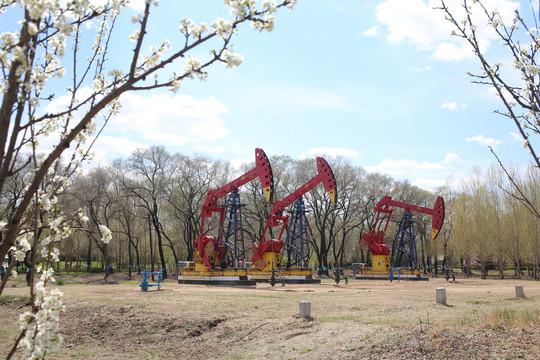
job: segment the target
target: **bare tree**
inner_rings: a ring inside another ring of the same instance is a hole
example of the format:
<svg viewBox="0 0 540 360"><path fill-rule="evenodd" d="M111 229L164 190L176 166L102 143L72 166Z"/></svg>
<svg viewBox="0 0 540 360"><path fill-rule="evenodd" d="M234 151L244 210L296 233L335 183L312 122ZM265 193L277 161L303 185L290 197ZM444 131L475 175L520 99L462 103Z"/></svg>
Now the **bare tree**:
<svg viewBox="0 0 540 360"><path fill-rule="evenodd" d="M161 207L165 203L166 191L175 173L173 160L170 154L162 146L153 146L148 149L138 149L128 158L128 166L131 171L131 177L124 180L124 185L126 189L139 199L139 203L148 213L155 234L157 238L158 252L164 279L167 279L167 270L166 259L163 247L163 240L164 236L170 243L170 247L176 264L178 259L174 245L164 232L163 225L160 219L162 214Z"/></svg>
<svg viewBox="0 0 540 360"><path fill-rule="evenodd" d="M196 78L205 79L210 65L222 63L229 67L239 66L243 58L233 51L233 39L241 23L250 23L259 31L272 30L274 26L274 13L278 8L294 6L295 0L266 2L259 8L252 2L231 0L226 2L231 11L231 20L219 18L209 26L205 23L197 24L186 18L179 21L180 41L176 43L165 41L151 47L146 40L151 29L149 21L153 7L158 5L157 1L145 1L145 9L134 18L132 38L134 42L132 55L123 63L112 59L112 41L120 22L127 20L128 16L121 16L128 0L109 0L98 5L86 0L63 2L1 0L0 5L0 16L20 16L20 29L2 34L0 41L0 89L2 93L0 108L0 194L4 194L4 190L10 179L23 171L31 172L32 176L8 218L1 219L0 262L4 262L9 251L24 252L30 246L28 239L37 243L37 216L40 211L50 212L55 218L48 230L54 236L65 236L64 228L68 227L67 220L54 205L57 201L56 193L67 185L69 178L88 156L86 141L97 127L102 128L119 109L121 94L163 88L176 91L184 80ZM21 343L22 357L44 357L59 346L61 338L54 342L40 343L39 333L43 327L38 327L36 314L44 309L34 303L32 314L25 317L23 329L7 357L11 358ZM45 111L45 106L62 93L54 93L59 88L67 89L68 101L60 110ZM49 135L57 140L41 162L37 158L39 142ZM61 172L47 181L46 176L64 153L69 160ZM206 43L212 49L206 59L198 60L192 54ZM55 240L47 235L43 250L56 252ZM72 67L66 70L61 61L67 53ZM44 286L51 278L52 272L48 271L42 274ZM103 229L102 239L110 238L110 233ZM61 79L66 72L69 76L67 83ZM54 313L50 313L50 321L57 321ZM34 234L23 239L20 234ZM56 257L40 254L54 261ZM85 43L85 39L93 39L93 43ZM24 154L25 149L29 149L30 156ZM98 127L98 115L102 119ZM61 294L49 294L58 298Z"/></svg>
<svg viewBox="0 0 540 360"><path fill-rule="evenodd" d="M104 228L105 225L109 229L114 218L120 210L118 206L118 199L115 193L111 191L111 181L110 172L104 168L98 167L85 176L78 179L72 189L72 198L74 202L78 202L88 215L90 220L90 225L85 230L88 235L89 241L94 243L102 255L105 274L104 281L113 273L109 248L109 243L102 241Z"/></svg>
<svg viewBox="0 0 540 360"><path fill-rule="evenodd" d="M202 156L198 156L193 159L183 155L175 155L174 158L177 173L171 180L168 185L167 194L167 200L171 208L172 218L178 225L179 230L178 236L183 239L183 246L185 247L187 260L193 260L193 241L200 233L202 209L206 196L212 182L221 175L219 171L221 163Z"/></svg>

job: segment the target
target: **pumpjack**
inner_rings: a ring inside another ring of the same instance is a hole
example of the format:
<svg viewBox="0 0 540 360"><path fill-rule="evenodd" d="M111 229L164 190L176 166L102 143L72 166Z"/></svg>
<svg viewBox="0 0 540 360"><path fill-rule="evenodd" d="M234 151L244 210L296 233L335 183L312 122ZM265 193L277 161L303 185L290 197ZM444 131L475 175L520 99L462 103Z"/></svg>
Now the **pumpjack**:
<svg viewBox="0 0 540 360"><path fill-rule="evenodd" d="M412 215L411 212L416 212L426 214L432 216L432 222L431 239L435 240L443 225L445 213L444 201L442 197L438 197L432 209L401 202L394 200L389 196L385 196L374 208L377 213L377 217L372 230L363 234L360 243L360 247L363 251L368 245L371 252L372 265L371 268L363 268L356 273L355 277L359 279L403 278L408 279L422 279L418 261ZM400 226L392 247L391 252L384 240L385 235L394 208L401 208L405 210L404 214L400 222ZM388 214L384 230L377 232L377 226L381 214Z"/></svg>
<svg viewBox="0 0 540 360"><path fill-rule="evenodd" d="M194 262L179 269L178 282L182 284L240 285L257 285L254 281L248 279L245 259L246 249L243 243L240 199L238 189L258 177L260 181L267 202L272 202L274 190L273 174L268 158L262 149L258 148L255 151L255 161L256 167L221 188L208 191L202 210L201 233L194 241ZM215 214L219 215L219 232L217 237L205 234L205 219L211 218ZM219 205L218 201L228 194L226 205Z"/></svg>
<svg viewBox="0 0 540 360"><path fill-rule="evenodd" d="M321 279L314 279L310 265L308 247L306 211L303 199L304 195L322 183L332 202L337 203L337 190L335 177L329 165L322 157L317 157L318 174L298 189L282 200L274 202L259 244L253 243L253 257L251 258L252 268L248 270L248 278L258 281L269 281L274 285L276 281L292 283L319 283ZM268 228L282 226L277 239L265 239ZM294 204L291 223L289 222L290 216L284 213L285 209ZM281 239L286 228L288 229L285 242Z"/></svg>

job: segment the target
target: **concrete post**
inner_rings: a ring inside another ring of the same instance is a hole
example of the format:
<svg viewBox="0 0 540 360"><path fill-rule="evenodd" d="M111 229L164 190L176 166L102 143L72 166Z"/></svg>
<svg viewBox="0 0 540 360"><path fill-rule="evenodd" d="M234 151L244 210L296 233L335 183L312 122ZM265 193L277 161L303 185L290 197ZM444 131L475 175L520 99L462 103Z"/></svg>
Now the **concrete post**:
<svg viewBox="0 0 540 360"><path fill-rule="evenodd" d="M311 303L308 301L301 301L300 304L299 318L310 318L311 316Z"/></svg>
<svg viewBox="0 0 540 360"><path fill-rule="evenodd" d="M436 302L441 304L446 305L446 289L444 288L437 288L436 291Z"/></svg>
<svg viewBox="0 0 540 360"><path fill-rule="evenodd" d="M516 297L519 298L523 298L525 297L524 292L523 285L516 285L515 288Z"/></svg>

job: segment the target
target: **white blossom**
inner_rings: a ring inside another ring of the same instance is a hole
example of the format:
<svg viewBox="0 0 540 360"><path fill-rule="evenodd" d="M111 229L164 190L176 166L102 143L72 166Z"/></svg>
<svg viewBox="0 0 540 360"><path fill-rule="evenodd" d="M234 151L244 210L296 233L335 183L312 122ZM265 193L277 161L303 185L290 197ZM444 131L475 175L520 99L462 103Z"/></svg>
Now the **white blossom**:
<svg viewBox="0 0 540 360"><path fill-rule="evenodd" d="M224 39L228 38L232 33L233 31L232 22L229 21L222 18L219 18L211 22L211 25L214 29L218 36L219 36Z"/></svg>
<svg viewBox="0 0 540 360"><path fill-rule="evenodd" d="M19 319L21 325L21 329L25 331L25 335L18 345L21 359L40 359L51 353L59 350L63 342L63 338L59 329L59 316L61 312L66 311L62 301L63 294L57 289L53 289L48 293L45 289L45 282L41 279L35 286L35 305L37 312L35 313L28 311L22 314Z"/></svg>
<svg viewBox="0 0 540 360"><path fill-rule="evenodd" d="M103 243L107 244L111 241L112 237L112 232L104 225L99 225L99 231L101 234L101 239Z"/></svg>
<svg viewBox="0 0 540 360"><path fill-rule="evenodd" d="M204 72L202 72L201 67L202 69L202 65L201 61L195 58L191 55L190 55L186 61L186 63L183 70L187 75L187 76L193 80L194 76L198 76L200 80L205 80L206 76Z"/></svg>
<svg viewBox="0 0 540 360"><path fill-rule="evenodd" d="M231 50L227 49L225 49L222 54L222 58L223 57L227 67L231 68L234 67L240 66L243 60L243 56L237 53L234 53L231 48Z"/></svg>
<svg viewBox="0 0 540 360"><path fill-rule="evenodd" d="M122 71L119 69L114 69L108 72L110 73L108 75L112 77L122 77L123 75Z"/></svg>
<svg viewBox="0 0 540 360"><path fill-rule="evenodd" d="M19 237L18 236L16 244L11 247L10 249L14 255L17 261L24 261L27 252L31 250L31 246L28 240L25 235L23 235Z"/></svg>

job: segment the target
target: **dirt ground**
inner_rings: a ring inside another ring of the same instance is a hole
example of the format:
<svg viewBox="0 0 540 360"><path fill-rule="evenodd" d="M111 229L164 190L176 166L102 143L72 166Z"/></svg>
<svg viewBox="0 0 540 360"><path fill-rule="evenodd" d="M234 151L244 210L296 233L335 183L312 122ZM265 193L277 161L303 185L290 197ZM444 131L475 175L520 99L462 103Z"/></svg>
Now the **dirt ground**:
<svg viewBox="0 0 540 360"><path fill-rule="evenodd" d="M521 280L496 280L462 279L448 282L443 278L432 278L428 281L349 280L348 284L336 284L330 279L323 279L322 284L274 286L260 283L255 287L221 287L197 285L179 285L173 278L162 282L162 292L152 288L146 292L141 291L137 281L127 281L127 274L115 274L104 284L101 275L75 276L56 276L66 283L59 287L64 294L66 309L61 318L64 343L62 351L51 355L50 359L312 359L540 359L540 282ZM28 289L24 282L10 282L3 294L14 296L0 305L0 357L5 357L18 333L18 317L27 307L24 301L16 301L16 296L28 296ZM300 301L311 301L311 319L298 319ZM436 290L440 286L447 290L447 306L436 303ZM526 298L515 298L515 285L523 285Z"/></svg>

